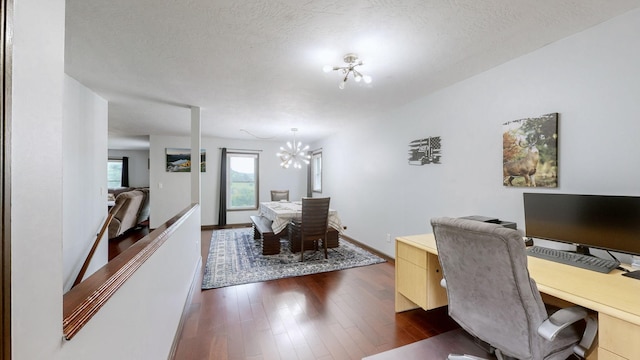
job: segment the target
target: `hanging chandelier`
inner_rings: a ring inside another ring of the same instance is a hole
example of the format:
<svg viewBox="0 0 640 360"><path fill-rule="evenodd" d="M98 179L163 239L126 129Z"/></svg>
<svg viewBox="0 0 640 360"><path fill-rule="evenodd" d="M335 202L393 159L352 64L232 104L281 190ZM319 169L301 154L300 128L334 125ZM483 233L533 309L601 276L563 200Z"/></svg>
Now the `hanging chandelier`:
<svg viewBox="0 0 640 360"><path fill-rule="evenodd" d="M347 66L339 66L325 65L322 70L326 73L333 71L341 71L344 76L338 86L340 89L344 89L350 74L351 74L355 81L358 82L363 81L367 84L371 83L372 79L370 75L364 75L355 68L364 64L362 61L358 59L358 55L353 53L347 53L343 58Z"/></svg>
<svg viewBox="0 0 640 360"><path fill-rule="evenodd" d="M289 168L292 164L294 168L300 169L302 167L301 162L303 162L308 165L309 163L310 155L306 154L306 150L309 150L309 145L303 147L302 143L296 140L296 136L297 128L292 128L291 130L293 133L293 142L286 142L287 148L283 147L280 147L280 151L276 155L282 160L280 166L284 168Z"/></svg>

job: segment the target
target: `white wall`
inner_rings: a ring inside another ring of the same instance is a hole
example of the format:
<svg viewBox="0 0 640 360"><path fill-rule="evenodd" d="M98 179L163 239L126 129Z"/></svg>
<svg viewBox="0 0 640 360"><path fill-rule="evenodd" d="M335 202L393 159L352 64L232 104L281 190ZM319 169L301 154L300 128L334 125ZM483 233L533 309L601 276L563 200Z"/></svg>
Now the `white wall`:
<svg viewBox="0 0 640 360"><path fill-rule="evenodd" d="M278 142L258 141L246 141L201 137L202 148L206 150L206 172L201 174L202 225L218 225L219 180L220 156L221 152L220 148L262 150L259 154L259 201L270 201L270 189L290 189L290 199L299 199L306 195L306 169L284 169L279 166L280 162L276 155L282 144ZM174 173L166 171L165 148L190 148L190 139L186 137L152 135L150 139L150 156L151 162L150 181L151 227L153 228L170 218L183 208L188 205L189 199L190 173ZM227 224L249 223L249 215L258 214L254 211L231 211L227 213Z"/></svg>
<svg viewBox="0 0 640 360"><path fill-rule="evenodd" d="M134 187L149 187L149 150L118 150L108 149L108 157L111 158L121 159L123 157L129 157L129 186Z"/></svg>
<svg viewBox="0 0 640 360"><path fill-rule="evenodd" d="M64 0L24 0L14 2L13 72L12 79L11 160L11 224L12 350L14 359L56 359L55 355L61 344L63 276L62 249L62 122L64 70Z"/></svg>
<svg viewBox="0 0 640 360"><path fill-rule="evenodd" d="M640 150L639 134L640 90L640 10L636 10L605 23L550 45L400 108L367 121L370 126L348 129L315 145L323 146L324 188L348 229L347 234L389 255L394 256L393 242L386 242L386 233L395 236L431 232L429 218L440 216L488 215L517 222L519 228L524 228L522 193L528 191L595 194L640 195L638 157ZM555 189L506 188L502 184L502 124L508 121L551 113L559 112L559 187ZM442 136L442 165L411 166L407 164L408 142L426 136ZM353 154L347 159L341 154Z"/></svg>
<svg viewBox="0 0 640 360"><path fill-rule="evenodd" d="M83 264L107 216L106 192L107 186L107 173L106 169L107 145L108 103L74 79L65 75L62 135L63 183L63 256L64 266L63 270L64 292L69 291ZM98 246L85 275L88 276L108 262L108 237L105 233Z"/></svg>

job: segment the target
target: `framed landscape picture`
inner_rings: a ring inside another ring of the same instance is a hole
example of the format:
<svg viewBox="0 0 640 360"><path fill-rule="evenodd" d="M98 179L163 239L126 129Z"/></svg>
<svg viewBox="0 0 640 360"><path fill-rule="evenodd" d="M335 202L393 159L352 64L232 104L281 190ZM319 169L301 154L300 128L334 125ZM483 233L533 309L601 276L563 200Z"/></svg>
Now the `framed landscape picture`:
<svg viewBox="0 0 640 360"><path fill-rule="evenodd" d="M519 187L543 187L554 188L558 186L558 160L557 155L558 133L558 113L551 113L535 118L528 118L511 121L503 124L503 185Z"/></svg>
<svg viewBox="0 0 640 360"><path fill-rule="evenodd" d="M191 172L191 150L183 148L166 148L166 172ZM206 152L203 148L200 151L200 164L201 172L206 172Z"/></svg>

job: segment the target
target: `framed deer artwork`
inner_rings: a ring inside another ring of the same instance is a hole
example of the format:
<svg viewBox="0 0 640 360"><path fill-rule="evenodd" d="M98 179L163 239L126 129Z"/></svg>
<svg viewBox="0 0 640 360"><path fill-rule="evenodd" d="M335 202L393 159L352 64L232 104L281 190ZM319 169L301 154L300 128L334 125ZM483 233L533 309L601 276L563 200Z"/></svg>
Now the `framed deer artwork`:
<svg viewBox="0 0 640 360"><path fill-rule="evenodd" d="M510 121L503 124L503 185L518 187L541 187L554 188L558 186L558 167L557 154L558 132L558 113L551 113L534 118L528 118Z"/></svg>

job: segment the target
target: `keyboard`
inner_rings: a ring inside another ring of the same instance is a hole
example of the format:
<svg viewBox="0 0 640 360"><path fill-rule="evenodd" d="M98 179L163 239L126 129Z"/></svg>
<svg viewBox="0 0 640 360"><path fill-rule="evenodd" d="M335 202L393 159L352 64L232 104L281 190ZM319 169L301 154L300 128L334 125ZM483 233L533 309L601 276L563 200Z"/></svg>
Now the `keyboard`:
<svg viewBox="0 0 640 360"><path fill-rule="evenodd" d="M564 264L570 265L586 269L603 273L607 273L621 265L618 261L611 259L603 259L598 257L586 255L538 246L533 246L528 248L527 249L527 255Z"/></svg>

